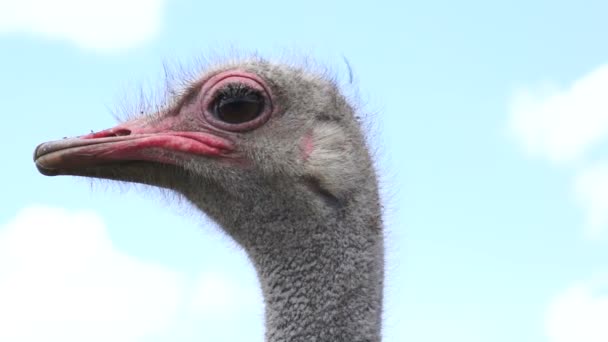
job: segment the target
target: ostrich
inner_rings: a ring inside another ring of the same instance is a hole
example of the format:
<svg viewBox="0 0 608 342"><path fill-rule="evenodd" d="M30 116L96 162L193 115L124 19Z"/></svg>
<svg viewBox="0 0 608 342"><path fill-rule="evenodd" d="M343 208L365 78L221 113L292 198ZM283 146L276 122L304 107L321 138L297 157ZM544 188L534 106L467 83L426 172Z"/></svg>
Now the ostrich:
<svg viewBox="0 0 608 342"><path fill-rule="evenodd" d="M173 98L170 103L154 113L146 113L105 130L78 137L43 143L35 148L34 159L39 172L47 176L71 175L140 183L173 190L181 195L214 221L245 250L256 271L263 294L265 306L265 342L377 342L381 340L384 253L381 208L373 164L353 108L330 79L305 69L257 58L212 67Z"/></svg>

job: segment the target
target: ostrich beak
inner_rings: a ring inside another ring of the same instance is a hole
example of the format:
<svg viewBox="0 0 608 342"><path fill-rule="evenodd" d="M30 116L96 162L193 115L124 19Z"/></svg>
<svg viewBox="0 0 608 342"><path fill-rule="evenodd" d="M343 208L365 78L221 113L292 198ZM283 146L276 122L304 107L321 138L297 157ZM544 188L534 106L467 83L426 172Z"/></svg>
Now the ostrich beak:
<svg viewBox="0 0 608 342"><path fill-rule="evenodd" d="M76 175L85 169L109 165L115 165L126 162L150 162L173 165L178 165L190 159L194 156L221 157L233 150L233 143L208 131L179 131L172 129L172 123L170 119L155 123L149 120L137 119L106 130L77 137L43 143L37 146L34 152L34 160L39 172L47 176L62 175Z"/></svg>

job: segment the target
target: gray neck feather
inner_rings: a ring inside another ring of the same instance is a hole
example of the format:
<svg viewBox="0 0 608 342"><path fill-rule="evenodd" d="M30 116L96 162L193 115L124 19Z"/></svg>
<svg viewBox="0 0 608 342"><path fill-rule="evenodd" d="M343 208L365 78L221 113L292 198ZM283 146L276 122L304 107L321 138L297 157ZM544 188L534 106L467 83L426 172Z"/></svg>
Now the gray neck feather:
<svg viewBox="0 0 608 342"><path fill-rule="evenodd" d="M291 191L281 190L267 184L256 187L256 201L246 204L234 194L229 194L220 188L204 191L214 199L209 201L199 196L195 204L218 222L226 232L242 245L248 254L257 272L265 300L266 342L380 342L383 287L383 240L381 216L375 187L365 194L355 195L340 207L319 204L324 200L308 195L302 190L291 186ZM251 192L243 195L252 198Z"/></svg>
<svg viewBox="0 0 608 342"><path fill-rule="evenodd" d="M253 249L249 253L259 275L266 305L266 342L302 342L306 341L329 342L375 342L380 341L383 259L381 235L369 233L378 230L377 226L357 226L355 222L314 222L309 228L315 233L304 236L296 243L277 250L259 250ZM294 231L286 227L276 227L280 229Z"/></svg>

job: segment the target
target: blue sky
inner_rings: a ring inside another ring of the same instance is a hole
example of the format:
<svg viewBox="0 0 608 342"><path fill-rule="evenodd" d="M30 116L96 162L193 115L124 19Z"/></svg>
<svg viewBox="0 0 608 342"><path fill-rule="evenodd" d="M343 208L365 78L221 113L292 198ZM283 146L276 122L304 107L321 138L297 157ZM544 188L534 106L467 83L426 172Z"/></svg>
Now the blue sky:
<svg viewBox="0 0 608 342"><path fill-rule="evenodd" d="M254 273L236 245L178 199L147 189L65 177L47 178L38 174L30 157L37 143L110 127L123 102L137 103L141 84L146 89L161 86L163 63L186 63L231 51L257 51L266 56L306 55L333 69L346 81L345 55L354 71L357 88L345 86L347 92L357 92L376 128L371 140L380 149L377 157L383 185L388 248L385 326L385 341L504 341L591 342L608 341L608 139L608 46L606 42L608 3L604 1L516 1L499 4L485 1L369 2L323 1L291 2L118 0L108 1L0 1L0 100L3 120L0 210L0 341L263 341L262 307Z"/></svg>

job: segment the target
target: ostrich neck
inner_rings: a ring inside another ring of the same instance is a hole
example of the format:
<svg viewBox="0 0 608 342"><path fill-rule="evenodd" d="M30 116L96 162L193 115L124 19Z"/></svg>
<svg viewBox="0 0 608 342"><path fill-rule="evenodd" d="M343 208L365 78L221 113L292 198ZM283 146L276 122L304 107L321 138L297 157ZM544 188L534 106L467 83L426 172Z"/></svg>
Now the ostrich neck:
<svg viewBox="0 0 608 342"><path fill-rule="evenodd" d="M379 219L361 220L360 213L356 221L348 216L340 218L301 222L291 220L267 225L265 231L271 233L272 245L266 237L263 244L246 247L258 273L265 301L266 342L380 342L383 277L383 241Z"/></svg>
<svg viewBox="0 0 608 342"><path fill-rule="evenodd" d="M285 192L266 184L256 188L256 192L245 193L244 198L257 198L255 201L242 201L212 184L207 184L202 192L183 191L197 206L220 224L225 231L245 249L257 272L265 302L266 342L380 342L383 289L383 273L384 257L382 223L378 198L375 187L363 187L369 190L341 207L314 205L297 192Z"/></svg>

